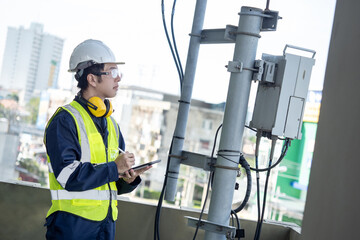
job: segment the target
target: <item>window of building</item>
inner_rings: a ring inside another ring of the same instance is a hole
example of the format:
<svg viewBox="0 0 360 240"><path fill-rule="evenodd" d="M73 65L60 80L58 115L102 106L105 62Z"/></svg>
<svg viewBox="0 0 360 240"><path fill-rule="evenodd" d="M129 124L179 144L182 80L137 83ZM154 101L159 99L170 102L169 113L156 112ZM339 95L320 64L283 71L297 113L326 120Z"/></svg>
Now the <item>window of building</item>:
<svg viewBox="0 0 360 240"><path fill-rule="evenodd" d="M200 147L203 149L209 149L210 143L210 142L211 141L207 140L200 139Z"/></svg>
<svg viewBox="0 0 360 240"><path fill-rule="evenodd" d="M203 129L210 130L212 129L213 121L208 119L204 119L206 120L203 120L202 127Z"/></svg>

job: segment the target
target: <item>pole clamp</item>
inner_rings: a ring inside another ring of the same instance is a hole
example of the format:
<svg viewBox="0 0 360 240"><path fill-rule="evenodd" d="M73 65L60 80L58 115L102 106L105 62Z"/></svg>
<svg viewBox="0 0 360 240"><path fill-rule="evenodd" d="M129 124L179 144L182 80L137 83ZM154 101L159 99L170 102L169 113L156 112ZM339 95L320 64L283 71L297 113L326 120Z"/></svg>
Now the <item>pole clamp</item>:
<svg viewBox="0 0 360 240"><path fill-rule="evenodd" d="M227 71L230 72L238 73L242 72L243 68L243 63L238 61L230 61L229 60L228 65L224 66L227 67Z"/></svg>

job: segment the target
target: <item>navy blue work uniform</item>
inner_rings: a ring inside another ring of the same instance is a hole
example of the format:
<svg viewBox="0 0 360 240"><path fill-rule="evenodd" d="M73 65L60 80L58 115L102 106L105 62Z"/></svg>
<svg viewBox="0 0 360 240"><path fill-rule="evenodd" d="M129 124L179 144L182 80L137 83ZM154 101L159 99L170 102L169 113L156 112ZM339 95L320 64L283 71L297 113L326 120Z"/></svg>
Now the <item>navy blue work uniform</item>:
<svg viewBox="0 0 360 240"><path fill-rule="evenodd" d="M64 211L57 211L47 217L45 225L47 228L46 239L57 240L93 240L111 240L115 239L115 222L112 218L111 206L109 206L107 217L102 221L94 221L86 219ZM74 119L67 111L60 111L53 119L46 131L46 150L51 160L51 164L56 178L60 174L61 170L78 159L81 159L81 148L79 143L77 130ZM130 184L119 178L117 167L115 162L111 162L101 167L97 167L89 162L80 163L68 180L65 187L66 191L84 191L96 188L109 182L116 181L117 190L119 195L133 191L141 181L139 176ZM74 99L81 104L89 113L103 138L107 140L108 134L106 117L96 117L91 114L86 105L78 101L78 96ZM125 150L125 143L119 128L119 147ZM103 142L107 145L107 141Z"/></svg>

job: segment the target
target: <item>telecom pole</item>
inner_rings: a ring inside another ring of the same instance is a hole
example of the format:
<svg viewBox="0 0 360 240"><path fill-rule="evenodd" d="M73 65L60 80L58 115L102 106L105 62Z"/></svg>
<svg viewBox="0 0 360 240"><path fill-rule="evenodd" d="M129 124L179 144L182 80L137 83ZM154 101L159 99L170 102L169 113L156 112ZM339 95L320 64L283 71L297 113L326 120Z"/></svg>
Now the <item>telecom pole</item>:
<svg viewBox="0 0 360 240"><path fill-rule="evenodd" d="M241 7L239 24L237 31L233 61L229 62L228 69L231 73L224 116L222 132L219 147L213 184L209 211L208 216L208 221L220 225L228 225L237 173L234 169L238 167L239 157L248 106L253 69L261 26L264 15L263 10L250 7ZM206 230L205 237L206 240L214 240L225 239L225 235Z"/></svg>
<svg viewBox="0 0 360 240"><path fill-rule="evenodd" d="M203 29L203 24L205 15L207 0L197 0L195 10L193 23L187 58L186 66L181 94L181 98L179 101L179 107L172 145L171 157L170 157L167 185L165 195L165 199L173 202L176 194L176 189L180 166L180 160L177 156L181 156L181 154L183 147L190 105L197 63L201 40L201 33Z"/></svg>

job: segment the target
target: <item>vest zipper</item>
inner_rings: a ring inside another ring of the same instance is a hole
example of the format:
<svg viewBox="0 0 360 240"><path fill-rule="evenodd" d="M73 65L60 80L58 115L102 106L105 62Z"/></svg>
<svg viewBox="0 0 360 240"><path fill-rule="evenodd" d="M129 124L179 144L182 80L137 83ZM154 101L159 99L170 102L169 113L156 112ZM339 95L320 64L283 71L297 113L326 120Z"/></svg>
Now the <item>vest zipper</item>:
<svg viewBox="0 0 360 240"><path fill-rule="evenodd" d="M104 137L105 137L105 132L108 127L106 124L106 129L102 129L96 124L94 120L93 119L94 124L96 127L99 133L102 137L105 149L106 159L106 163L108 163L108 146L105 141L106 141ZM111 209L111 215L112 217L112 212L113 210L111 208L112 200L112 190L110 184L111 183L107 183L109 190L110 195L109 204L108 212L109 214L109 209ZM105 121L107 121L106 118ZM110 135L110 132L109 133ZM108 137L109 139L109 136Z"/></svg>
<svg viewBox="0 0 360 240"><path fill-rule="evenodd" d="M111 215L112 215L112 211L113 211L111 208L112 200L112 190L110 184L111 183L107 183L109 188L110 198L109 205L109 209L111 209ZM106 163L108 163L108 149L109 148L105 147L106 155Z"/></svg>
<svg viewBox="0 0 360 240"><path fill-rule="evenodd" d="M97 124L95 124L98 130L98 131L102 137L105 149L106 159L106 163L110 162L108 160L108 148L106 142L105 143L106 139L104 138L105 136L105 135L104 131L106 131L105 128L102 132L100 129L102 129L98 127ZM110 195L109 204L108 212L109 214L109 209L111 209L111 216L112 214L111 204L112 202L112 190L110 184L111 183L107 183L109 190Z"/></svg>

